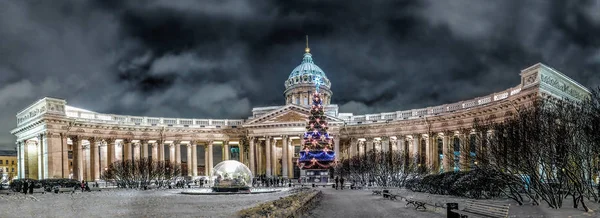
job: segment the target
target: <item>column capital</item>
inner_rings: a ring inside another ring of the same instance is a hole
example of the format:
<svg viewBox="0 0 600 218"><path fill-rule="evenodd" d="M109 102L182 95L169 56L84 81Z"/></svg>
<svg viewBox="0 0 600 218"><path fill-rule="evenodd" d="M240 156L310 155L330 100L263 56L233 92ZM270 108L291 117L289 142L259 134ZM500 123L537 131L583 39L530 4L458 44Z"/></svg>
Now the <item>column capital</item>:
<svg viewBox="0 0 600 218"><path fill-rule="evenodd" d="M264 138L268 140L272 138L271 136L264 136Z"/></svg>
<svg viewBox="0 0 600 218"><path fill-rule="evenodd" d="M122 142L125 143L131 143L132 141L132 139L131 139L125 138L127 139L123 139Z"/></svg>
<svg viewBox="0 0 600 218"><path fill-rule="evenodd" d="M112 137L108 137L110 138L104 138L104 142L105 140L108 144L115 143L116 142L116 138Z"/></svg>
<svg viewBox="0 0 600 218"><path fill-rule="evenodd" d="M150 140L140 140L139 143L142 144L148 144L148 141Z"/></svg>
<svg viewBox="0 0 600 218"><path fill-rule="evenodd" d="M180 144L181 141L179 140L174 140L171 144L173 145Z"/></svg>
<svg viewBox="0 0 600 218"><path fill-rule="evenodd" d="M289 136L287 135L283 135L281 136L283 140L285 140L289 138Z"/></svg>

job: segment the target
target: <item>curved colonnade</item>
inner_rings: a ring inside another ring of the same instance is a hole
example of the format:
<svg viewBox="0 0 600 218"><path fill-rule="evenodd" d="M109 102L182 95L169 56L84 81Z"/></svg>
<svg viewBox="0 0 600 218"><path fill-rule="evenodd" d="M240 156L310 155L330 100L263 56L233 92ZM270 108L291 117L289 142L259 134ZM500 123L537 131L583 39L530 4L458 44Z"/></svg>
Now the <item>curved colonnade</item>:
<svg viewBox="0 0 600 218"><path fill-rule="evenodd" d="M245 120L237 119L227 120L144 117L103 114L68 106L65 100L53 98L43 98L17 114L17 127L11 133L17 136L17 145L19 169L18 178L70 178L90 180L99 180L101 171L111 162L145 157L179 163L186 169L182 174L191 176L210 175L212 167L222 160L234 159L243 162L256 174L296 178L304 174L294 165L300 146L300 137L304 132L309 109L304 105L293 104L294 100L287 99L285 106L255 108L251 117ZM549 97L579 101L589 93L587 89L559 72L542 64L537 64L521 71L521 85L483 97L457 103L419 109L376 114L358 115L337 112L337 105L327 105L330 131L334 138L336 158L349 158L372 150L393 151L405 151L418 157L418 162L434 170L459 170L450 158L443 158L443 154L469 155L467 151L456 150L462 144L471 141L472 127L474 119L501 121L511 114L516 107L528 104L541 97Z"/></svg>

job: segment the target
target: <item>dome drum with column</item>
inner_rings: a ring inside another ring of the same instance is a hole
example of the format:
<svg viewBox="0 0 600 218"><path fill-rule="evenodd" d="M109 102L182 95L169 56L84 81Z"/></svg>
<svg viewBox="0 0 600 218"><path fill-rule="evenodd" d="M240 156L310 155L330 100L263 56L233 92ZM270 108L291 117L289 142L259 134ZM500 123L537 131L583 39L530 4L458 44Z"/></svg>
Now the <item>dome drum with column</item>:
<svg viewBox="0 0 600 218"><path fill-rule="evenodd" d="M331 89L331 83L322 69L313 62L312 56L309 52L308 46L304 55L302 63L295 68L290 74L288 78L285 82L285 88L284 95L287 104L294 103L292 104L310 105L310 98L309 94L314 92L315 90L316 81L319 80L319 88L322 95L324 104L330 104L330 100L332 95Z"/></svg>

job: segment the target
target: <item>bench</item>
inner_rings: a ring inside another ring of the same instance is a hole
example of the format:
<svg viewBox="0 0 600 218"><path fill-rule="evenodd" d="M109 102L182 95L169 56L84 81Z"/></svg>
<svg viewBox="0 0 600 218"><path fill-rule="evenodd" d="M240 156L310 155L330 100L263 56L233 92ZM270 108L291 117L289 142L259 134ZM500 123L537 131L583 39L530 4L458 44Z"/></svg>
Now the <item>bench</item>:
<svg viewBox="0 0 600 218"><path fill-rule="evenodd" d="M102 190L98 187L90 187L89 189L90 193L92 191L100 191Z"/></svg>
<svg viewBox="0 0 600 218"><path fill-rule="evenodd" d="M406 206L411 205L415 206L415 209L418 210L419 210L419 208L426 210L425 204L428 202L417 200L413 198L405 198L406 202Z"/></svg>
<svg viewBox="0 0 600 218"><path fill-rule="evenodd" d="M385 189L387 190L383 190L382 193L383 197L385 198L389 198L390 197L390 193L389 190Z"/></svg>
<svg viewBox="0 0 600 218"><path fill-rule="evenodd" d="M489 217L503 218L508 217L508 215L510 204L506 205L495 204L486 202L481 202L470 200L468 200L464 209L462 210L452 210L450 211L460 214L461 216L482 217L480 216Z"/></svg>
<svg viewBox="0 0 600 218"><path fill-rule="evenodd" d="M399 195L390 193L383 193L384 198L387 198L391 200L397 200L397 197L400 197L401 199L403 198Z"/></svg>
<svg viewBox="0 0 600 218"><path fill-rule="evenodd" d="M13 190L0 190L0 194L3 195L9 195L17 193L12 191Z"/></svg>
<svg viewBox="0 0 600 218"><path fill-rule="evenodd" d="M69 192L74 193L75 191L76 190L72 187L68 188L70 187L60 187L54 190L57 190L54 192L58 193Z"/></svg>
<svg viewBox="0 0 600 218"><path fill-rule="evenodd" d="M40 193L45 194L45 192L44 188L34 188L32 191L32 193Z"/></svg>

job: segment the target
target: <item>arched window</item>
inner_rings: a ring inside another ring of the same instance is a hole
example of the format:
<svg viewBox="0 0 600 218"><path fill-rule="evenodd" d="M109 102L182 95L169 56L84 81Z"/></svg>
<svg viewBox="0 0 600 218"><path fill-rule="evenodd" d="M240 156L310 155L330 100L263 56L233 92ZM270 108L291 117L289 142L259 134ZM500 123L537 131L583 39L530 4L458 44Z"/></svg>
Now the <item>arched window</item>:
<svg viewBox="0 0 600 218"><path fill-rule="evenodd" d="M457 135L453 139L453 146L454 162L454 171L460 171L460 157L461 159L460 152L461 147L460 149L461 143L460 145L460 140Z"/></svg>
<svg viewBox="0 0 600 218"><path fill-rule="evenodd" d="M443 151L443 139L440 137L438 137L437 140L437 167L440 173L444 171L443 166L443 160L444 156Z"/></svg>

